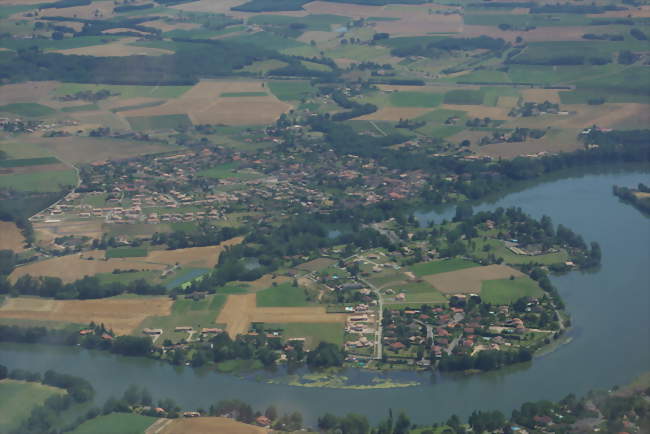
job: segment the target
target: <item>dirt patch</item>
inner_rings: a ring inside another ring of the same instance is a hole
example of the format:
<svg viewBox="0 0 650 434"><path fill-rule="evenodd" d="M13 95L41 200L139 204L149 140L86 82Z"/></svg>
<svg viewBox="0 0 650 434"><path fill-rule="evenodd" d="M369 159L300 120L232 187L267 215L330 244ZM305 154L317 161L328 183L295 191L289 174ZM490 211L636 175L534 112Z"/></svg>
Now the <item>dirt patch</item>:
<svg viewBox="0 0 650 434"><path fill-rule="evenodd" d="M42 100L48 98L49 94L61 84L55 81L43 81L41 82L28 82L17 84L11 84L0 86L0 99L3 105L8 104L22 102L32 102Z"/></svg>
<svg viewBox="0 0 650 434"><path fill-rule="evenodd" d="M11 222L0 221L0 250L8 249L12 250L16 253L22 253L25 249L24 244L25 240L21 232L17 227L15 223Z"/></svg>
<svg viewBox="0 0 650 434"><path fill-rule="evenodd" d="M359 120L376 120L397 121L401 119L411 119L422 115L432 110L431 108L401 107L384 107L373 113L360 117L354 119Z"/></svg>
<svg viewBox="0 0 650 434"><path fill-rule="evenodd" d="M173 51L164 49L127 45L131 42L135 41L135 38L126 38L119 41L105 44L60 50L55 50L55 52L70 55L82 55L104 57L119 57L135 55L139 55L156 56L169 54L173 54Z"/></svg>
<svg viewBox="0 0 650 434"><path fill-rule="evenodd" d="M246 333L249 327L251 322L282 323L318 323L345 322L347 315L343 314L328 314L325 307L272 307L258 308L256 305L256 293L250 294L238 295L229 295L227 300L215 322L221 324L226 324L226 329L229 335L233 338L239 334Z"/></svg>
<svg viewBox="0 0 650 434"><path fill-rule="evenodd" d="M112 329L117 335L130 334L146 318L150 316L165 316L170 314L173 301L167 297L114 298L91 300L56 300L36 298L19 298L9 298L0 309L0 318L7 318L67 322L87 324L93 321L97 323L104 323L107 328Z"/></svg>
<svg viewBox="0 0 650 434"><path fill-rule="evenodd" d="M275 121L283 113L288 111L292 106L279 100L270 93L263 81L215 80L203 80L180 97L169 101L159 106L123 112L123 116L154 116L176 114L187 114L194 124L217 124L240 125L268 124ZM269 92L266 96L221 97L223 93Z"/></svg>
<svg viewBox="0 0 650 434"><path fill-rule="evenodd" d="M198 418L182 418L173 420L164 426L162 430L155 434L184 434L188 433L197 434L213 434L217 433L240 434L264 434L270 432L267 429L239 422L232 419L219 417L202 417Z"/></svg>
<svg viewBox="0 0 650 434"><path fill-rule="evenodd" d="M432 275L424 276L423 279L434 286L438 290L444 294L474 293L479 294L481 289L482 282L486 280L492 280L508 278L511 276L520 277L526 276L519 271L510 267L502 265L489 265L487 266L475 267Z"/></svg>

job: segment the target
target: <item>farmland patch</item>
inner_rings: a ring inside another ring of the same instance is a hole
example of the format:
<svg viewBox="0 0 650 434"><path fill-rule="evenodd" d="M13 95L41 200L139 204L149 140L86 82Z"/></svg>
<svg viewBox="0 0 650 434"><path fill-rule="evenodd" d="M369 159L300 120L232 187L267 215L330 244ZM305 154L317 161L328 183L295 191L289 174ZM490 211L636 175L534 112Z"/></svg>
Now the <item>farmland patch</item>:
<svg viewBox="0 0 650 434"><path fill-rule="evenodd" d="M511 276L518 277L526 276L519 271L507 266L501 265L487 265L489 266L476 267L425 276L422 278L431 284L438 290L444 294L475 293L480 293L483 281L508 278Z"/></svg>

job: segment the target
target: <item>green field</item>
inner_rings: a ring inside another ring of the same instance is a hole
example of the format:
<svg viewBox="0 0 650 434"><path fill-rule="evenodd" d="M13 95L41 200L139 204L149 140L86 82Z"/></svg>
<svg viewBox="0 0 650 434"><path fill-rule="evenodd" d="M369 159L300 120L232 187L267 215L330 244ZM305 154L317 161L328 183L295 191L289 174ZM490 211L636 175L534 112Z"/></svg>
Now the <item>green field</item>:
<svg viewBox="0 0 650 434"><path fill-rule="evenodd" d="M309 61L301 60L300 63L308 69L316 71L329 72L333 70L328 66L320 63L318 63Z"/></svg>
<svg viewBox="0 0 650 434"><path fill-rule="evenodd" d="M278 50L278 51L291 48L301 47L306 45L296 40L282 37L270 32L263 31L259 32L233 36L229 38L230 41L234 41L242 43L256 45L271 50Z"/></svg>
<svg viewBox="0 0 650 434"><path fill-rule="evenodd" d="M269 90L279 99L283 101L292 101L299 100L305 97L307 97L313 94L314 90L309 81L299 80L288 80L284 81L272 81L268 82Z"/></svg>
<svg viewBox="0 0 650 434"><path fill-rule="evenodd" d="M45 105L29 102L31 103L16 103L4 105L0 105L0 112L6 112L15 114L20 116L31 117L41 117L51 115L57 111Z"/></svg>
<svg viewBox="0 0 650 434"><path fill-rule="evenodd" d="M219 97L255 97L265 96L269 95L265 92L225 92L227 93L221 93Z"/></svg>
<svg viewBox="0 0 650 434"><path fill-rule="evenodd" d="M444 99L444 104L469 105L479 105L483 104L484 98L484 94L481 90L460 89L456 89L450 91L445 94Z"/></svg>
<svg viewBox="0 0 650 434"><path fill-rule="evenodd" d="M126 117L132 129L137 131L156 130L164 130L182 128L187 128L193 126L189 118L186 114L174 114L170 115L148 116Z"/></svg>
<svg viewBox="0 0 650 434"><path fill-rule="evenodd" d="M34 166L52 164L56 164L60 162L57 158L51 157L37 157L35 158L13 159L4 160L0 160L0 168L25 167L30 166Z"/></svg>
<svg viewBox="0 0 650 434"><path fill-rule="evenodd" d="M112 413L107 415L103 415L87 421L76 428L71 434L142 434L152 424L157 420L157 418L130 413Z"/></svg>
<svg viewBox="0 0 650 434"><path fill-rule="evenodd" d="M109 42L117 41L119 38L102 34L101 36L83 36L71 38L66 38L59 40L31 38L25 39L2 39L0 46L7 49L15 50L26 49L35 46L45 51L50 50L61 50L85 47L89 46L102 45Z"/></svg>
<svg viewBox="0 0 650 434"><path fill-rule="evenodd" d="M306 298L304 289L300 287L293 287L290 283L286 283L266 289L257 293L257 306L262 307L296 307L307 306L311 304Z"/></svg>
<svg viewBox="0 0 650 434"><path fill-rule="evenodd" d="M440 260L415 264L410 267L410 271L419 277L458 270L480 266L479 265L471 261L455 258L457 259Z"/></svg>
<svg viewBox="0 0 650 434"><path fill-rule="evenodd" d="M306 338L306 345L308 349L315 348L321 342L327 342L336 344L342 347L344 336L344 323L268 323L263 326L269 330L282 329L283 331L282 335L283 339L292 338Z"/></svg>
<svg viewBox="0 0 650 434"><path fill-rule="evenodd" d="M447 298L427 282L416 282L400 285L396 285L390 288L397 292L403 292L407 295L404 301L395 301L395 303L403 304L405 303L413 305L428 304L442 304L447 302ZM394 303L390 299L385 302L387 306Z"/></svg>
<svg viewBox="0 0 650 434"><path fill-rule="evenodd" d="M233 162L231 163L227 163L207 169L202 170L197 172L197 176L215 179L237 178L238 179L249 179L254 178L259 176L251 172L241 171L234 171L239 168L239 163Z"/></svg>
<svg viewBox="0 0 650 434"><path fill-rule="evenodd" d="M484 93L483 104L487 106L497 106L499 97L520 97L519 92L515 88L505 87L483 87L479 90Z"/></svg>
<svg viewBox="0 0 650 434"><path fill-rule="evenodd" d="M38 145L24 142L4 142L0 144L0 150L7 153L8 158L17 159L38 158L52 155L52 152Z"/></svg>
<svg viewBox="0 0 650 434"><path fill-rule="evenodd" d="M484 281L482 283L480 295L482 300L487 303L496 304L509 304L522 297L528 296L535 297L541 297L545 292L539 287L535 281L527 277L521 277L523 278L490 280Z"/></svg>
<svg viewBox="0 0 650 434"><path fill-rule="evenodd" d="M338 15L320 14L313 14L302 17L295 17L284 15L257 15L248 19L248 24L269 25L288 25L295 24L304 25L306 30L329 31L332 25L337 24L344 24L351 20L350 18Z"/></svg>
<svg viewBox="0 0 650 434"><path fill-rule="evenodd" d="M389 98L391 106L400 107L436 107L441 104L443 98L443 94L418 92L412 91L399 91L401 92L392 93Z"/></svg>
<svg viewBox="0 0 650 434"><path fill-rule="evenodd" d="M147 248L143 247L120 247L116 248L108 248L106 251L106 258L118 258L141 257L146 257L148 253Z"/></svg>
<svg viewBox="0 0 650 434"><path fill-rule="evenodd" d="M254 73L265 73L272 70L277 69L284 67L288 65L288 63L279 60L273 59L268 59L270 60L257 61L243 68L242 67L242 71Z"/></svg>
<svg viewBox="0 0 650 434"><path fill-rule="evenodd" d="M92 103L94 104L89 104L81 105L66 107L61 108L61 111L66 113L70 113L88 111L100 110L100 107L96 104Z"/></svg>
<svg viewBox="0 0 650 434"><path fill-rule="evenodd" d="M160 98L166 99L179 97L192 87L190 86L155 86L133 85L103 85L72 83L64 83L54 91L54 96L62 96L70 94L75 94L79 92L88 91L97 92L101 90L107 90L113 93L118 93L120 98L128 99L141 97Z"/></svg>
<svg viewBox="0 0 650 434"><path fill-rule="evenodd" d="M48 398L53 395L65 393L64 390L43 385L39 383L18 381L7 379L0 381L0 432L6 433L17 427L21 422L29 416L31 411L35 406L40 405Z"/></svg>
<svg viewBox="0 0 650 434"><path fill-rule="evenodd" d="M113 113L117 113L125 111L140 109L144 108L153 107L164 104L167 101L163 100L159 100L155 101L152 101L140 104L128 105L126 106L116 107L109 110Z"/></svg>
<svg viewBox="0 0 650 434"><path fill-rule="evenodd" d="M187 337L187 333L178 333L174 332L175 327L182 326L192 326L195 330L199 330L204 327L214 327L216 319L226 300L226 295L217 294L219 295L209 295L205 299L197 301L182 298L182 294L175 302L172 306L171 316L159 316L146 318L135 333L140 334L142 328L161 328L164 332L160 339L171 339L177 341Z"/></svg>
<svg viewBox="0 0 650 434"><path fill-rule="evenodd" d="M77 179L75 170L60 170L58 171L49 171L0 175L0 188L12 188L16 190L23 191L54 192L76 185Z"/></svg>
<svg viewBox="0 0 650 434"><path fill-rule="evenodd" d="M512 81L506 72L493 70L476 70L467 74L443 80L444 81L448 81L464 83L509 83Z"/></svg>

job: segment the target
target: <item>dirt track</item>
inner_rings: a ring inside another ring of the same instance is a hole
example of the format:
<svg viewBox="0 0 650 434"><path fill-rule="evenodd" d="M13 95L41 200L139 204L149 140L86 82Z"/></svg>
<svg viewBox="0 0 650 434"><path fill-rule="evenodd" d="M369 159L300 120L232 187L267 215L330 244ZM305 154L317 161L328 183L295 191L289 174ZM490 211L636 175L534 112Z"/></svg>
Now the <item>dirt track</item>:
<svg viewBox="0 0 650 434"><path fill-rule="evenodd" d="M278 323L319 323L342 322L346 321L347 315L343 314L327 314L325 307L272 307L258 308L256 305L256 293L251 294L235 295L229 295L227 301L215 322L221 324L226 324L226 329L231 338L248 331L250 323L255 322Z"/></svg>

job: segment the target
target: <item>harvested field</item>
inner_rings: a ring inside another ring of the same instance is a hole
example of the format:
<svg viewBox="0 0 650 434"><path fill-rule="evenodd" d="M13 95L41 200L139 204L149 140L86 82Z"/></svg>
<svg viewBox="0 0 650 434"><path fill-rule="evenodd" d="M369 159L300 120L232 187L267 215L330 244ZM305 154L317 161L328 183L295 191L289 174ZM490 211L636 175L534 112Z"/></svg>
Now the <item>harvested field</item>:
<svg viewBox="0 0 650 434"><path fill-rule="evenodd" d="M147 21L142 23L143 26L151 27L156 28L164 32L176 30L192 30L201 27L201 25L197 23L184 22L172 23L168 23L163 20L156 20L152 21Z"/></svg>
<svg viewBox="0 0 650 434"><path fill-rule="evenodd" d="M87 276L91 276L100 273L110 273L117 269L158 270L164 270L168 265L158 263L158 264L146 262L146 258L140 259L127 258L123 259L119 258L115 258L106 260L87 260L78 254L47 259L43 261L30 263L24 266L16 268L10 275L9 278L13 283L20 277L26 274L34 276L48 276L61 278L64 283L69 283Z"/></svg>
<svg viewBox="0 0 650 434"><path fill-rule="evenodd" d="M174 150L174 148L161 143L104 138L78 137L54 137L45 139L36 137L31 137L23 139L28 143L35 144L50 151L62 160L72 163L88 163L96 161L102 161L110 159L121 159L135 156Z"/></svg>
<svg viewBox="0 0 650 434"><path fill-rule="evenodd" d="M270 432L267 429L239 422L229 418L217 417L202 417L198 418L182 418L171 420L166 423L162 424L162 430L157 430L155 434L184 434L188 433L197 434L213 434L217 433L240 434L264 434ZM154 434L147 429L146 434Z"/></svg>
<svg viewBox="0 0 650 434"><path fill-rule="evenodd" d="M230 11L231 8L242 4L246 2L246 0L223 0L219 1L209 0L198 0L200 1L179 4L171 7L173 9L181 10L191 12L198 12L219 13L223 14L234 15L235 11Z"/></svg>
<svg viewBox="0 0 650 434"><path fill-rule="evenodd" d="M131 333L144 319L150 316L170 315L172 303L172 299L166 297L113 298L92 300L57 300L37 298L19 297L8 299L0 309L0 318L7 318L31 320L68 322L86 324L92 321L103 323L119 335Z"/></svg>
<svg viewBox="0 0 650 434"><path fill-rule="evenodd" d="M440 5L430 4L414 6L401 5L397 7L369 6L341 3L335 3L316 1L307 4L303 7L309 14L329 14L360 18L374 17L383 18L395 18L399 20L376 21L374 29L378 32L386 32L395 35L425 35L432 32L462 32L462 17L458 15L429 14L427 10L440 8Z"/></svg>
<svg viewBox="0 0 650 434"><path fill-rule="evenodd" d="M553 103L560 104L560 98L558 90L550 89L524 89L520 91L525 102L531 102L542 103L546 101Z"/></svg>
<svg viewBox="0 0 650 434"><path fill-rule="evenodd" d="M516 106L518 102L519 98L520 97L512 96L499 96L498 99L497 106L503 108L510 109Z"/></svg>
<svg viewBox="0 0 650 434"><path fill-rule="evenodd" d="M96 1L88 5L54 9L49 8L43 10L42 14L47 16L52 15L71 18L90 19L90 20L101 19L107 19L113 16L113 11L114 5L112 2L100 1ZM16 14L20 16L22 14Z"/></svg>
<svg viewBox="0 0 650 434"><path fill-rule="evenodd" d="M15 223L11 222L0 221L0 250L8 249L13 250L16 254L25 251L24 244L24 238L21 232L17 227Z"/></svg>
<svg viewBox="0 0 650 434"><path fill-rule="evenodd" d="M151 250L144 260L155 263L172 264L178 263L185 267L212 268L217 264L219 256L226 246L231 246L241 243L244 237L237 237L226 241L217 246L210 246L171 250Z"/></svg>
<svg viewBox="0 0 650 434"><path fill-rule="evenodd" d="M233 81L203 80L180 97L158 106L123 112L125 116L133 117L140 116L153 116L177 114L188 114L193 124L216 124L239 125L268 124L273 122L283 113L289 110L292 106L279 100L269 92L268 95L251 97L221 97L221 94L251 92L268 92L264 82L260 81Z"/></svg>
<svg viewBox="0 0 650 434"><path fill-rule="evenodd" d="M39 101L40 100L47 99L50 93L60 85L60 83L55 81L43 81L41 82L27 82L16 84L11 84L0 86L0 99L3 105L14 103Z"/></svg>
<svg viewBox="0 0 650 434"><path fill-rule="evenodd" d="M472 118L480 118L489 117L492 119L501 120L508 119L508 115L509 109L504 107L495 107L480 105L471 105L449 104L444 104L439 108L446 110L450 110L463 111L467 113L467 117Z"/></svg>
<svg viewBox="0 0 650 434"><path fill-rule="evenodd" d="M50 242L54 240L55 238L68 235L87 236L93 238L101 238L102 230L102 221L82 221L68 222L64 221L52 223L40 222L34 222L33 226L39 241Z"/></svg>
<svg viewBox="0 0 650 434"><path fill-rule="evenodd" d="M437 274L421 277L426 281L433 285L436 289L445 294L474 293L480 293L482 282L486 280L506 279L511 276L520 277L526 276L519 271L507 266L501 265L489 265L482 267L476 267Z"/></svg>
<svg viewBox="0 0 650 434"><path fill-rule="evenodd" d="M343 314L328 314L325 307L272 307L258 308L256 305L256 293L251 294L235 295L229 295L225 304L215 323L226 324L226 329L229 335L233 338L240 334L247 332L251 322L280 323L320 323L345 322L347 315Z"/></svg>
<svg viewBox="0 0 650 434"><path fill-rule="evenodd" d="M560 41L584 41L581 36L586 33L585 27L571 26L562 27L556 26L542 26L529 31L501 31L497 26L477 25L467 25L463 27L462 34L463 37L476 37L484 35L496 38L501 38L508 41L513 41L520 36L527 42Z"/></svg>
<svg viewBox="0 0 650 434"><path fill-rule="evenodd" d="M373 113L356 118L354 120L375 120L398 121L401 119L411 119L422 115L432 110L430 108L408 107L384 107Z"/></svg>
<svg viewBox="0 0 650 434"><path fill-rule="evenodd" d="M142 55L155 56L169 54L173 54L173 51L163 49L128 45L129 43L134 42L137 38L124 38L118 41L105 44L53 51L68 55L82 55L104 57L118 57L136 55Z"/></svg>

